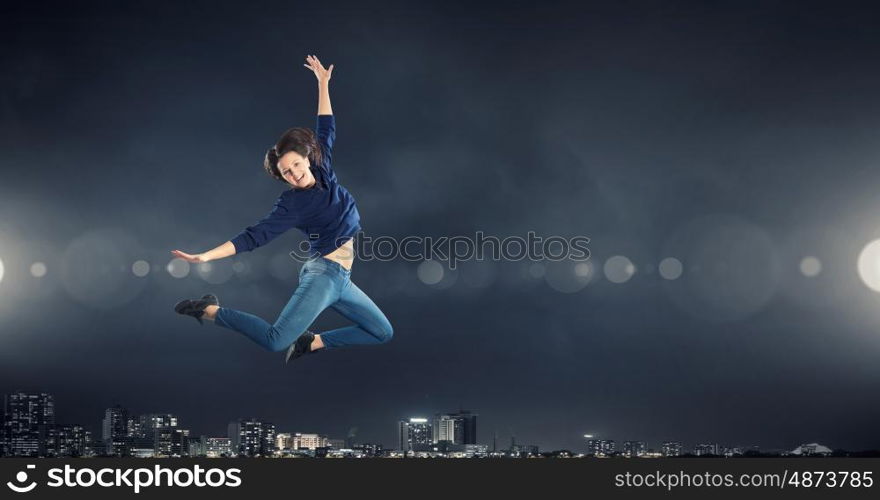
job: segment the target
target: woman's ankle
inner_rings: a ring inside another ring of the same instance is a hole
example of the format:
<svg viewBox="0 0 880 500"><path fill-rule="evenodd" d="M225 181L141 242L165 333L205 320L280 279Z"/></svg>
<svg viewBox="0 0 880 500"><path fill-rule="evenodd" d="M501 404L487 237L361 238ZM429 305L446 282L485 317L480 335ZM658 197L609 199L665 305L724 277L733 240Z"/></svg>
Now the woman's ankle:
<svg viewBox="0 0 880 500"><path fill-rule="evenodd" d="M311 344L310 345L310 349L311 351L315 351L319 349L324 348L325 346L321 338L320 334L316 334Z"/></svg>
<svg viewBox="0 0 880 500"><path fill-rule="evenodd" d="M202 319L214 321L218 310L219 310L219 306L213 305L207 305L203 312Z"/></svg>

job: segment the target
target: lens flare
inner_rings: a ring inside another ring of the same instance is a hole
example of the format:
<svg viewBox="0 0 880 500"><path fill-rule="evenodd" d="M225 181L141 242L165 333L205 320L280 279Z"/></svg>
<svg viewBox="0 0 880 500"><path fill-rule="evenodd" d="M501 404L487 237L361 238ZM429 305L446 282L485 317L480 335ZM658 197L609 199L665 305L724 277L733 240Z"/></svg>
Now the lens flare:
<svg viewBox="0 0 880 500"><path fill-rule="evenodd" d="M41 262L34 262L30 268L30 272L33 277L40 278L44 277L47 273L48 269L45 263Z"/></svg>
<svg viewBox="0 0 880 500"><path fill-rule="evenodd" d="M807 277L816 277L821 273L822 267L821 261L817 257L809 256L803 258L800 263L799 267L802 274Z"/></svg>
<svg viewBox="0 0 880 500"><path fill-rule="evenodd" d="M174 258L167 264L166 269L169 274L173 277L179 279L184 278L189 275L190 270L190 266L189 262L179 258Z"/></svg>
<svg viewBox="0 0 880 500"><path fill-rule="evenodd" d="M553 289L562 293L575 293L581 290L589 284L594 277L593 266L589 263L576 261L569 259L558 261L548 261L544 269L544 281Z"/></svg>
<svg viewBox="0 0 880 500"><path fill-rule="evenodd" d="M417 274L420 281L425 284L432 285L438 284L444 278L444 270L441 264L432 260L425 260L417 267Z"/></svg>
<svg viewBox="0 0 880 500"><path fill-rule="evenodd" d="M148 275L150 271L151 267L147 261L143 260L136 260L132 265L132 273L137 277L144 277Z"/></svg>
<svg viewBox="0 0 880 500"><path fill-rule="evenodd" d="M124 230L116 228L103 228L89 231L77 237L69 243L62 256L59 267L59 277L68 294L76 301L85 306L103 310L120 306L129 302L142 292L146 282L131 280L128 271L130 264L127 256L141 249L139 243Z"/></svg>
<svg viewBox="0 0 880 500"><path fill-rule="evenodd" d="M880 240L874 240L864 247L859 256L858 261L858 271L859 275L865 284L874 291L880 291Z"/></svg>
<svg viewBox="0 0 880 500"><path fill-rule="evenodd" d="M631 261L631 260L624 256L617 255L610 258L605 262L603 270L606 277L609 281L618 284L627 282L632 277L635 272L635 267Z"/></svg>
<svg viewBox="0 0 880 500"><path fill-rule="evenodd" d="M680 260L674 257L667 257L662 260L659 265L659 272L662 277L667 280L676 280L683 274L683 266Z"/></svg>
<svg viewBox="0 0 880 500"><path fill-rule="evenodd" d="M662 284L667 295L676 306L695 317L714 322L728 322L742 320L756 314L768 305L779 289L783 267L781 263L782 259L774 241L766 230L736 215L724 214L706 214L688 221L676 229L662 247L663 255L673 256L681 263L686 263L687 279L670 279L679 273L679 265L669 260L661 269Z"/></svg>

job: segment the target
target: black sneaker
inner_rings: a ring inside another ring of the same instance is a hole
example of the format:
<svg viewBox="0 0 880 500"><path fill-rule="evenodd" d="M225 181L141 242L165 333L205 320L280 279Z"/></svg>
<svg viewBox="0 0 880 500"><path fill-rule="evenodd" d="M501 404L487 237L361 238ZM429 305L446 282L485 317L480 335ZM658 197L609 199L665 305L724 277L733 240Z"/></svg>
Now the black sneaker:
<svg viewBox="0 0 880 500"><path fill-rule="evenodd" d="M285 356L285 364L304 355L316 353L318 351L311 351L310 346L315 337L314 332L307 330L302 334L289 347Z"/></svg>
<svg viewBox="0 0 880 500"><path fill-rule="evenodd" d="M209 305L214 305L219 306L219 299L213 294L206 294L200 298L203 300L207 300L209 303Z"/></svg>
<svg viewBox="0 0 880 500"><path fill-rule="evenodd" d="M194 317L201 324L203 324L202 316L206 307L210 305L219 306L219 300L214 294L207 294L199 299L186 299L175 304L174 309L177 313Z"/></svg>

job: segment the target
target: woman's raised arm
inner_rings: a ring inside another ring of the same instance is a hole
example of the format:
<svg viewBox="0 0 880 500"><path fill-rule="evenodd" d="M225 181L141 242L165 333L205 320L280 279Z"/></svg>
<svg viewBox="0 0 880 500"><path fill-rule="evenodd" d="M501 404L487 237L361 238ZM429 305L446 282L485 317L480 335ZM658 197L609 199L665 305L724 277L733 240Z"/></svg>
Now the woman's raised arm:
<svg viewBox="0 0 880 500"><path fill-rule="evenodd" d="M313 71L318 81L318 115L333 115L329 93L329 82L331 78L334 66L332 63L326 70L317 57L309 54L306 58L307 64L303 65Z"/></svg>

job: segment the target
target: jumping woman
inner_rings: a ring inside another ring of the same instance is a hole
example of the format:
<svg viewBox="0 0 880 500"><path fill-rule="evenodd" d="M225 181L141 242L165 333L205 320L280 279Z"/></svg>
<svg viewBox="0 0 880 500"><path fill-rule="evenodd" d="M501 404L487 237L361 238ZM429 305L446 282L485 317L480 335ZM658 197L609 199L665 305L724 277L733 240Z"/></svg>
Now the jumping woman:
<svg viewBox="0 0 880 500"><path fill-rule="evenodd" d="M361 230L359 214L353 197L338 181L331 164L332 147L335 141L335 122L329 95L329 85L334 65L326 69L316 56L308 55L304 66L314 72L318 82L318 110L316 131L300 127L288 129L265 155L264 168L271 176L288 185L278 198L269 214L228 241L206 252L195 254L174 250L172 255L192 263L204 263L261 247L292 227L303 231L309 239L310 256L300 269L298 286L275 322L271 324L254 314L221 306L216 296L211 294L178 302L173 309L178 313L195 317L201 323L206 319L220 326L240 332L261 346L273 352L286 350L285 363L304 355L354 344L376 344L388 342L394 334L390 322L373 301L351 281L351 269L354 258L353 237ZM308 329L320 313L330 306L355 324L317 334Z"/></svg>

